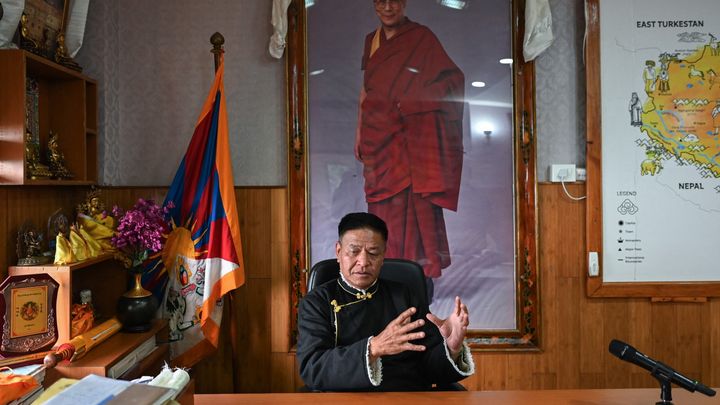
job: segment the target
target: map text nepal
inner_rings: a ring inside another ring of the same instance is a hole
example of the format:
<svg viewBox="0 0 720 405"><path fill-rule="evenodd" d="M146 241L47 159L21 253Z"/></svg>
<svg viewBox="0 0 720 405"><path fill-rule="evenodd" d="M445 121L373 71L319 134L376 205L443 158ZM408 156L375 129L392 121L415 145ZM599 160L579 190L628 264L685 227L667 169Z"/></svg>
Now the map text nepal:
<svg viewBox="0 0 720 405"><path fill-rule="evenodd" d="M640 164L640 175L659 175L663 169L663 162L672 161L679 165L691 165L695 167L702 178L720 178L720 79L717 75L720 71L720 45L717 38L710 34L693 33L709 39L681 59L678 53L661 53L656 60L646 60L642 75L644 86L644 94L648 97L643 104L636 91L631 94L628 109L630 113L630 124L640 129L647 137L639 138L635 143L640 147L644 148L646 157Z"/></svg>

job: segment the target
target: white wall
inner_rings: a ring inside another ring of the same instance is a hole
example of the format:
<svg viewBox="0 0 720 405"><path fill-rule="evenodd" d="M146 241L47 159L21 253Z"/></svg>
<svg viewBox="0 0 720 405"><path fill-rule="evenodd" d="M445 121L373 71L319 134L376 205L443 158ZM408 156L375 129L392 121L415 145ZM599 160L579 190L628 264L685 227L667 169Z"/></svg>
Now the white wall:
<svg viewBox="0 0 720 405"><path fill-rule="evenodd" d="M100 182L109 185L168 185L186 149L198 114L213 78L209 36L217 30L226 37L226 88L228 99L230 137L236 185L286 185L286 112L284 60L275 60L267 54L267 41L271 32L270 18L271 2L266 0L211 0L203 1L181 0L91 1L84 44L77 58L87 74L99 80L100 126ZM537 143L538 147L538 180L547 180L547 166L553 163L572 163L585 166L585 71L582 59L582 42L584 31L583 2L575 0L550 0L554 23L555 42L536 62Z"/></svg>
<svg viewBox="0 0 720 405"><path fill-rule="evenodd" d="M203 1L181 0L91 1L84 44L77 58L87 74L100 82L100 182L109 185L169 185L192 135L194 126L213 80L213 61L209 39L214 32L220 31L226 39L225 84L228 108L231 149L236 185L281 185L286 183L286 171L284 61L271 58L266 50L270 31L271 2L264 0L221 0Z"/></svg>

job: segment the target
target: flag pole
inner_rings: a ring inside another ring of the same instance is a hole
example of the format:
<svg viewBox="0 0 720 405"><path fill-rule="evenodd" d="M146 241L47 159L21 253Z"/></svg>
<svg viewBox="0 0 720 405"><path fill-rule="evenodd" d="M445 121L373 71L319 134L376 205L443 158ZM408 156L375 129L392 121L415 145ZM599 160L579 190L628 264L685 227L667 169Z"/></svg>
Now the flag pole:
<svg viewBox="0 0 720 405"><path fill-rule="evenodd" d="M220 56L224 51L223 47L225 40L222 34L216 32L210 37L210 41L213 47L211 51L214 55L215 73L218 70L220 62Z"/></svg>
<svg viewBox="0 0 720 405"><path fill-rule="evenodd" d="M237 373L237 353L238 355L237 345L236 318L233 309L233 303L234 299L233 292L228 293L229 299L227 300L228 306L228 310L230 317L231 360L232 370L232 377L233 391L238 392L239 385L236 377ZM219 69L221 55L225 52L223 48L225 40L222 34L215 32L210 38L210 42L213 46L210 52L214 55L214 67L215 73Z"/></svg>

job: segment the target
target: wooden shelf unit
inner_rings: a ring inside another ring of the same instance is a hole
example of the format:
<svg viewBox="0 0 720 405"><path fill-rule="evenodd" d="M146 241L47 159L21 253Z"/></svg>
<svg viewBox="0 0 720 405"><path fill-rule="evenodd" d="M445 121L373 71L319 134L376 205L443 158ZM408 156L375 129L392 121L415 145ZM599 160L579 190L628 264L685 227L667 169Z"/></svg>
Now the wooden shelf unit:
<svg viewBox="0 0 720 405"><path fill-rule="evenodd" d="M46 59L23 50L0 50L0 185L78 185L93 184L97 182L97 150L98 146L97 81ZM64 155L66 166L75 178L66 180L31 179L26 172L25 159L26 107L26 81L29 76L37 80L39 89L38 111L39 119L39 135L41 161L47 164L46 153L50 130L58 134L60 150Z"/></svg>
<svg viewBox="0 0 720 405"><path fill-rule="evenodd" d="M134 333L119 332L93 348L82 358L72 363L64 362L49 370L46 375L44 385L48 386L60 378L69 378L80 379L90 374L94 374L106 377L110 368L122 360L145 341L155 336L157 346L154 351L122 375L117 379L131 380L143 375L157 375L160 371L163 364L169 360L169 347L167 343L167 320L155 320L152 327L148 332Z"/></svg>
<svg viewBox="0 0 720 405"><path fill-rule="evenodd" d="M128 274L121 264L113 259L111 254L103 254L101 256L83 261L62 266L49 265L31 266L10 266L8 272L10 276L29 276L35 274L49 274L59 285L56 308L57 314L58 336L57 346L71 339L71 310L73 302L79 301L79 292L84 289L91 289L93 305L101 321L116 315L116 306L118 298L127 290Z"/></svg>

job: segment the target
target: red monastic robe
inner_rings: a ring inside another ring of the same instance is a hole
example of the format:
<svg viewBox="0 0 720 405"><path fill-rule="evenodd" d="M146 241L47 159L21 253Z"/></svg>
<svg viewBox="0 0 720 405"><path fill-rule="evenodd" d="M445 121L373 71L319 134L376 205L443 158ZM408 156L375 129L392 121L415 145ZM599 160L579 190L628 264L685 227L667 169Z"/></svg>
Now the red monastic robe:
<svg viewBox="0 0 720 405"><path fill-rule="evenodd" d="M362 103L359 151L364 166L365 190L369 210L387 222L390 234L387 257L399 257L417 261L423 266L427 277L439 277L442 269L451 264L442 209L457 210L463 151L462 144L462 127L464 84L464 75L448 56L433 33L425 26L406 20L393 37L387 40L382 29L378 31L380 46L371 54L374 31L366 37L363 61L365 98Z"/></svg>

